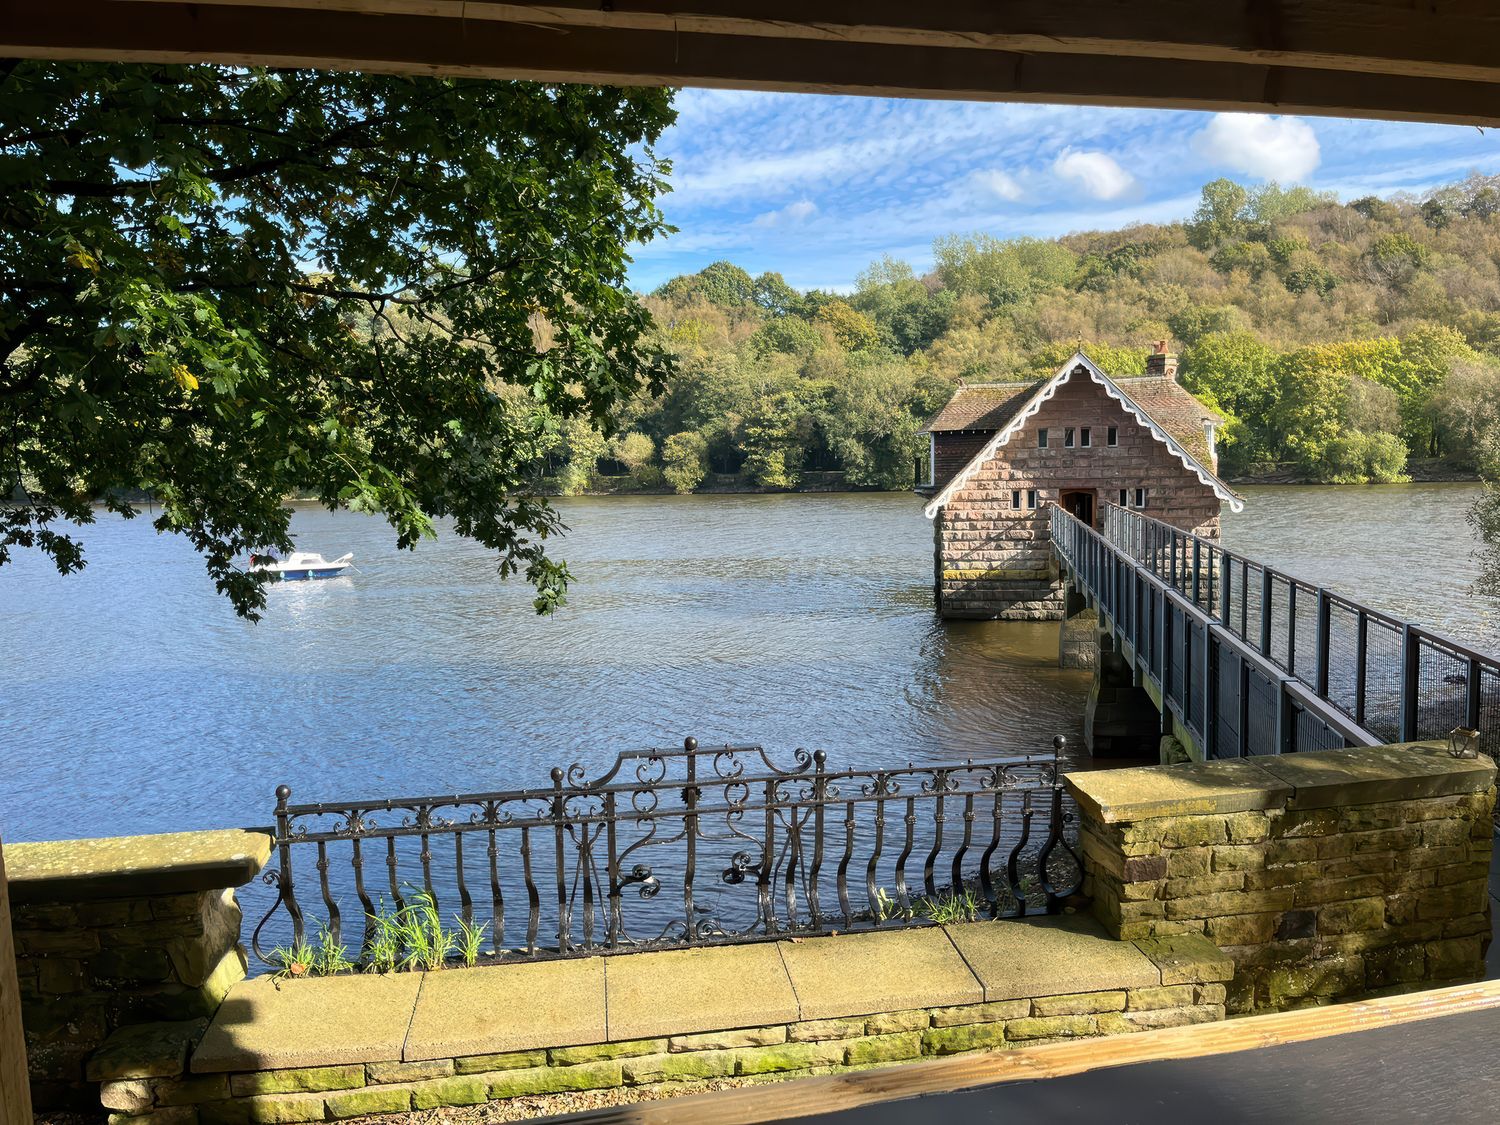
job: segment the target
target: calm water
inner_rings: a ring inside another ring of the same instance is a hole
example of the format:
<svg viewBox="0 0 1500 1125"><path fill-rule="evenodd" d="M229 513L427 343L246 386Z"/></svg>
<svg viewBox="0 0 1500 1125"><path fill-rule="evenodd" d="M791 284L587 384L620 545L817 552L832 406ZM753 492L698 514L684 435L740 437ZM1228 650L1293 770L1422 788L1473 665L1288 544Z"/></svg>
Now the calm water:
<svg viewBox="0 0 1500 1125"><path fill-rule="evenodd" d="M0 834L12 841L267 822L278 782L308 800L543 785L551 766L578 761L601 773L620 749L675 743L690 733L705 742L756 741L782 756L796 746L825 747L832 763L866 766L1043 749L1058 732L1077 739L1087 675L1056 670L1056 625L936 622L931 611L931 534L916 499L905 494L571 499L561 504L572 531L561 547L578 580L568 608L553 619L537 619L521 584L498 582L484 550L449 535L402 554L380 521L304 508L293 522L300 546L330 555L354 550L361 573L345 579L277 587L260 625L242 623L212 591L191 548L135 522L105 517L87 533L90 567L64 580L30 557L0 572ZM1230 545L1491 650L1500 648L1500 614L1466 595L1475 569L1463 513L1476 490L1468 485L1356 489L1249 489L1247 510L1226 525Z"/></svg>

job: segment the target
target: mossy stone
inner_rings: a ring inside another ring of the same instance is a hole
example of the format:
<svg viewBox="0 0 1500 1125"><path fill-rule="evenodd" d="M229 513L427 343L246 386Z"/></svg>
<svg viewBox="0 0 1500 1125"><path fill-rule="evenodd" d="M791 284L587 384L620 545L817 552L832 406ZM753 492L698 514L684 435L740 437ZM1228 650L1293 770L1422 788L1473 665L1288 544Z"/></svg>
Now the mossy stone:
<svg viewBox="0 0 1500 1125"><path fill-rule="evenodd" d="M587 1062L659 1053L668 1050L668 1041L664 1039L639 1039L617 1042L549 1049L548 1054L551 1065L569 1066Z"/></svg>
<svg viewBox="0 0 1500 1125"><path fill-rule="evenodd" d="M845 1064L855 1066L909 1059L920 1056L922 1052L922 1033L917 1031L856 1039L845 1043Z"/></svg>
<svg viewBox="0 0 1500 1125"><path fill-rule="evenodd" d="M412 1094L409 1088L392 1086L377 1086L328 1095L326 1101L328 1112L331 1117L338 1119L371 1114L401 1112L411 1109Z"/></svg>
<svg viewBox="0 0 1500 1125"><path fill-rule="evenodd" d="M618 1061L601 1060L571 1066L553 1067L543 1066L506 1072L492 1078L490 1082L490 1097L498 1099L530 1095L616 1087L623 1084L622 1064Z"/></svg>
<svg viewBox="0 0 1500 1125"><path fill-rule="evenodd" d="M459 1074L483 1073L540 1067L545 1066L547 1062L546 1050L533 1050L463 1057L454 1059L454 1070Z"/></svg>
<svg viewBox="0 0 1500 1125"><path fill-rule="evenodd" d="M933 1028L923 1033L922 1048L924 1054L943 1055L1002 1046L1005 1042L1005 1024L1001 1022Z"/></svg>
<svg viewBox="0 0 1500 1125"><path fill-rule="evenodd" d="M420 1110L449 1106L464 1106L481 1104L489 1099L490 1089L488 1081L478 1076L454 1076L415 1083L411 1088L412 1108Z"/></svg>
<svg viewBox="0 0 1500 1125"><path fill-rule="evenodd" d="M625 1059L622 1064L623 1081L630 1085L662 1082L709 1079L731 1075L735 1072L737 1050L718 1050L659 1054Z"/></svg>
<svg viewBox="0 0 1500 1125"><path fill-rule="evenodd" d="M781 1071L802 1070L816 1066L840 1064L844 1059L844 1044L838 1041L807 1043L790 1043L781 1045L742 1049L737 1053L735 1074L740 1075L754 1075Z"/></svg>
<svg viewBox="0 0 1500 1125"><path fill-rule="evenodd" d="M237 1096L353 1089L364 1086L366 1081L364 1064L345 1065L262 1071L233 1075L230 1083L232 1093Z"/></svg>

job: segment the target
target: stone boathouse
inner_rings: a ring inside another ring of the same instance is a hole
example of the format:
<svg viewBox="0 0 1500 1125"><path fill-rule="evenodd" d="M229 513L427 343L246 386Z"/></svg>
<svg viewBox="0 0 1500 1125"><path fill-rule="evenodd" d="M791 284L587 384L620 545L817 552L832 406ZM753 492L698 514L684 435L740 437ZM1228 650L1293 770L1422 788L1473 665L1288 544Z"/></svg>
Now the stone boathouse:
<svg viewBox="0 0 1500 1125"><path fill-rule="evenodd" d="M1240 511L1243 502L1217 476L1216 431L1224 419L1178 384L1176 359L1162 342L1148 358L1146 376L1115 378L1078 351L1053 377L1040 382L965 384L924 428L930 440L929 480L916 491L930 498L924 514L934 521L936 598L940 615L950 618L1053 620L1064 618L1064 593L1050 552L1049 507L1058 504L1084 521L1098 525L1105 504L1117 504L1206 537L1218 537L1221 504Z"/></svg>

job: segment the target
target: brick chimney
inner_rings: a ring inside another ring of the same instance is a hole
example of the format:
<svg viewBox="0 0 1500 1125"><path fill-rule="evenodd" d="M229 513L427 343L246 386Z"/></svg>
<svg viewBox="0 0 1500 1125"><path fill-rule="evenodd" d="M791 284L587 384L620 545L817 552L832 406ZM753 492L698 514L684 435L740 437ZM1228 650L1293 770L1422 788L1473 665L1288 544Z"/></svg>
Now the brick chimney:
<svg viewBox="0 0 1500 1125"><path fill-rule="evenodd" d="M1168 351L1168 342L1164 340L1155 343L1152 353L1148 355L1145 368L1147 376L1155 376L1175 380L1178 368L1178 358L1176 354Z"/></svg>

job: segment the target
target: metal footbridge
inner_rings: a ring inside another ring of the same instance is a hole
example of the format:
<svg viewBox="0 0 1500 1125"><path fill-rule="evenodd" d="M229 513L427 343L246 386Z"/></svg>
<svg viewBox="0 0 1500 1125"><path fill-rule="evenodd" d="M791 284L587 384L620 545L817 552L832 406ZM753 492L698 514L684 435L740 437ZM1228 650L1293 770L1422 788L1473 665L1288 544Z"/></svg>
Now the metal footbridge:
<svg viewBox="0 0 1500 1125"><path fill-rule="evenodd" d="M1457 728L1478 731L1481 751L1500 756L1500 661L1420 626L1409 623L1225 549L1221 544L1132 511L1108 504L1100 531L1055 506L1051 513L1052 546L1068 581L1089 600L1148 693L1190 734L1207 759L1217 759L1445 738Z"/></svg>

